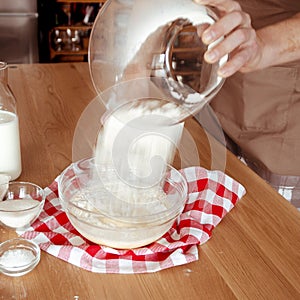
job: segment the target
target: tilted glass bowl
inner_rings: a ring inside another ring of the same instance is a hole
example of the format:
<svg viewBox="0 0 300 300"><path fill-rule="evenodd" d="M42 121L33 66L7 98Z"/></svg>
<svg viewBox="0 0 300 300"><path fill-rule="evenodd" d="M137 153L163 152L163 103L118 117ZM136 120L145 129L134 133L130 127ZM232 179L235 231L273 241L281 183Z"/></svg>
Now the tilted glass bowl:
<svg viewBox="0 0 300 300"><path fill-rule="evenodd" d="M218 68L227 61L227 54L214 64L207 63L204 59L204 53L223 39L223 38L209 45L203 43L201 37L204 30L218 19L217 14L211 8L199 4L191 0L132 0L128 1L108 0L101 9L94 23L90 37L88 58L91 76L96 91L101 94L108 89L125 83L148 79L148 86L142 90L144 99L149 97L149 93L153 94L155 89L164 101L174 102L185 108L177 121L181 122L190 115L198 111L216 95L225 80L217 74ZM110 99L104 101L107 108L114 109L128 101L123 89L121 97ZM128 92L132 94L133 100L137 100L131 92L138 89L137 85L128 85ZM138 98L142 93L137 91Z"/></svg>

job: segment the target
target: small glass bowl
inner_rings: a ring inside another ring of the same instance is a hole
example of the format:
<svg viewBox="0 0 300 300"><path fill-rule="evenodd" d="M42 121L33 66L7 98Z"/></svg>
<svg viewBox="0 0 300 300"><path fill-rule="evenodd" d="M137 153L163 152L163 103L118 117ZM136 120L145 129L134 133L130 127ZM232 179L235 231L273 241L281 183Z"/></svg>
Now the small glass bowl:
<svg viewBox="0 0 300 300"><path fill-rule="evenodd" d="M6 275L15 277L24 275L30 272L36 267L40 260L40 250L39 246L35 243L31 241L21 238L16 238L4 242L0 244L0 272Z"/></svg>
<svg viewBox="0 0 300 300"><path fill-rule="evenodd" d="M43 189L34 183L13 181L9 183L6 193L2 201L0 201L0 223L6 227L14 229L24 229L31 225L37 218L40 214L43 208L45 201L45 194Z"/></svg>

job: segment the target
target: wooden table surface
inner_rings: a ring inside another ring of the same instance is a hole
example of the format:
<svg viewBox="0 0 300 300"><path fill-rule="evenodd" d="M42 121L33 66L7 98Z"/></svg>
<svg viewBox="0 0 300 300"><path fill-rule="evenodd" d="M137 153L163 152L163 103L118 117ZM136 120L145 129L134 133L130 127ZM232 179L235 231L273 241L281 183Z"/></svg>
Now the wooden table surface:
<svg viewBox="0 0 300 300"><path fill-rule="evenodd" d="M300 299L300 213L241 162L230 153L226 153L226 172L245 186L247 193L236 206L213 231L212 238L199 249L199 260L189 264L149 274L132 275L98 274L83 270L43 252L38 266L30 273L22 277L14 278L0 275L0 299L58 300L147 299ZM23 172L19 180L28 180L45 187L72 161L72 142L74 130L78 120L86 106L94 98L95 94L86 62L85 63L18 65L9 69L9 83L17 99L20 122ZM201 166L208 168L223 168L222 146L211 143L197 122L191 118L186 123L186 128L191 135L198 148ZM15 232L0 227L1 241L17 236ZM185 149L187 155L191 149Z"/></svg>

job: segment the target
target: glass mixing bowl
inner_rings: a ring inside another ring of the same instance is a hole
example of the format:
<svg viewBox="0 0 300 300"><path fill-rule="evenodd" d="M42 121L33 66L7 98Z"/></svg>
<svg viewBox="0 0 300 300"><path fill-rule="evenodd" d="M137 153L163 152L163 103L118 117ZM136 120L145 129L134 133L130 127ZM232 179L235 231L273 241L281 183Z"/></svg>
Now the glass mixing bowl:
<svg viewBox="0 0 300 300"><path fill-rule="evenodd" d="M140 247L150 244L164 235L172 226L184 208L187 196L187 182L180 172L168 165L159 182L151 186L142 188L130 186L120 178L115 169L105 165L96 165L93 159L86 159L71 165L59 176L58 187L60 201L71 223L82 236L95 243L119 249L128 249Z"/></svg>
<svg viewBox="0 0 300 300"><path fill-rule="evenodd" d="M40 249L38 245L32 241L21 238L13 238L15 239L8 240L0 244L0 272L6 275L15 277L22 276L32 271L38 264L40 260Z"/></svg>
<svg viewBox="0 0 300 300"><path fill-rule="evenodd" d="M108 109L115 109L126 101L135 101L139 98L150 98L155 94L164 101L174 102L184 108L177 121L180 122L192 114L200 110L219 90L224 80L217 73L218 68L227 60L227 55L214 64L208 64L204 59L204 54L208 48L212 47L222 39L208 46L203 43L200 37L202 33L209 25L214 23L218 18L215 12L210 8L198 4L191 0L126 0L108 0L101 9L94 23L90 38L89 51L89 64L91 76L98 95L111 88L121 86L122 90L117 96L102 100ZM144 78L142 86L140 82Z"/></svg>

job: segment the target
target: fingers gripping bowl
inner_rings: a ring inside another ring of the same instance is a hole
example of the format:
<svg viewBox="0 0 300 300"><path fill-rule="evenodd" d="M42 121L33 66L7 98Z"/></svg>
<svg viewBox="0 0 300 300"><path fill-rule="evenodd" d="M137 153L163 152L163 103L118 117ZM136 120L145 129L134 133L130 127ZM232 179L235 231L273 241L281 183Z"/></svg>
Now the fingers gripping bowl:
<svg viewBox="0 0 300 300"><path fill-rule="evenodd" d="M82 236L95 243L119 249L127 249L145 246L155 241L165 234L172 226L177 218L183 210L187 195L187 183L183 176L176 169L167 165L164 174L156 184L148 187L135 187L120 179L115 169L105 165L95 165L94 159L85 159L71 165L63 172L59 179L58 186L60 201L71 223Z"/></svg>

